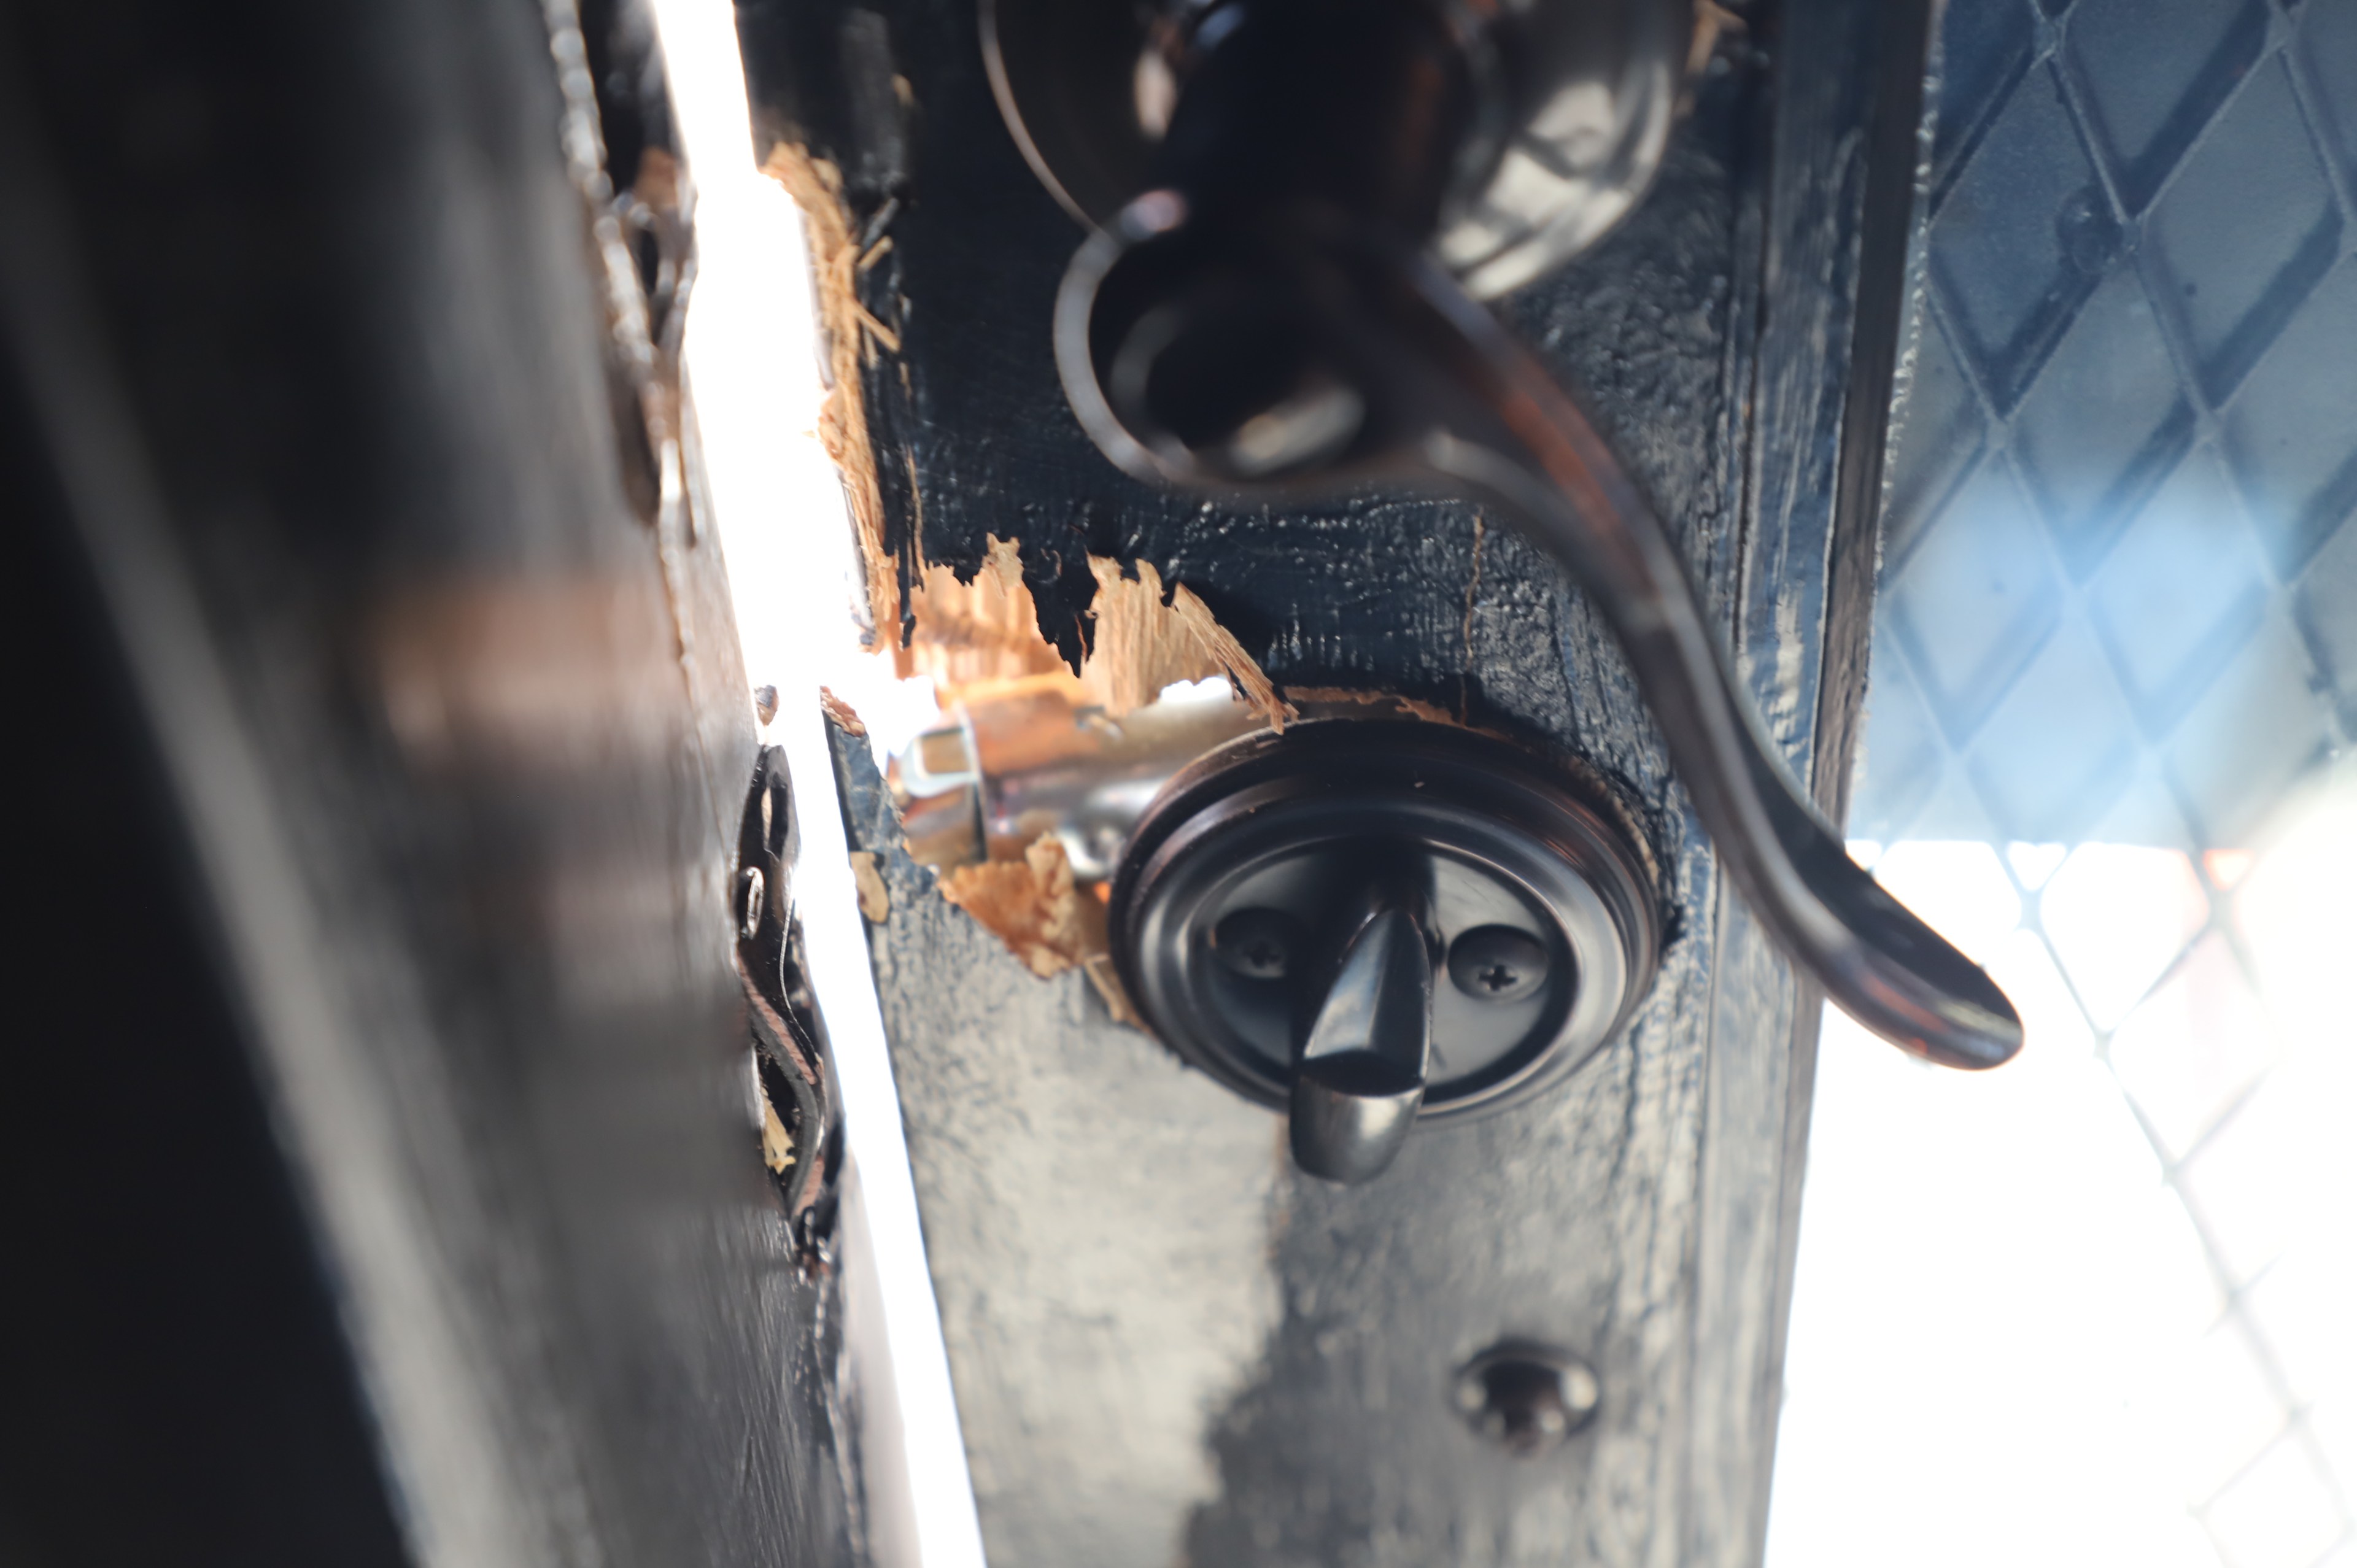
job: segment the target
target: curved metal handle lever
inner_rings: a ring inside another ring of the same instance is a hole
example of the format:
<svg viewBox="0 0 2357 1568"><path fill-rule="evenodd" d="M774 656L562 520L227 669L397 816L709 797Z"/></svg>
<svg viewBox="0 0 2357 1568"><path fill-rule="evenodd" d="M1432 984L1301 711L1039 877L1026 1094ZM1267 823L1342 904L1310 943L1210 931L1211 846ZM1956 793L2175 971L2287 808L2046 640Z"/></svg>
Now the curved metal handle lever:
<svg viewBox="0 0 2357 1568"><path fill-rule="evenodd" d="M1354 907L1331 981L1318 1002L1296 1060L1289 1106L1289 1140L1297 1165L1312 1175L1341 1183L1361 1183L1380 1174L1394 1160L1413 1125L1427 1082L1436 961L1422 898L1403 877L1383 875L1373 882Z"/></svg>
<svg viewBox="0 0 2357 1568"><path fill-rule="evenodd" d="M1986 1069L2012 1058L2023 1041L2019 1016L1990 978L1859 869L1778 761L1706 623L1680 557L1657 515L1578 407L1495 319L1412 246L1314 203L1254 209L1247 223L1192 224L1184 197L1150 191L1083 245L1066 279L1056 318L1059 363L1074 409L1103 450L1131 472L1213 491L1331 490L1372 480L1405 481L1478 499L1512 518L1584 586L1614 628L1720 861L1771 936L1853 1017L1900 1047L1945 1066Z"/></svg>
<svg viewBox="0 0 2357 1568"><path fill-rule="evenodd" d="M1734 883L1781 947L1820 982L1843 1011L1900 1047L1945 1066L1975 1069L1999 1065L2018 1052L2024 1037L2018 1012L1989 977L1860 869L1781 764L1706 624L1681 559L1658 517L1582 413L1524 348L1435 269L1425 266L1416 291L1455 351L1434 372L1450 377L1490 414L1487 431L1434 428L1414 453L1433 478L1502 510L1571 572L1611 623L1695 808Z"/></svg>

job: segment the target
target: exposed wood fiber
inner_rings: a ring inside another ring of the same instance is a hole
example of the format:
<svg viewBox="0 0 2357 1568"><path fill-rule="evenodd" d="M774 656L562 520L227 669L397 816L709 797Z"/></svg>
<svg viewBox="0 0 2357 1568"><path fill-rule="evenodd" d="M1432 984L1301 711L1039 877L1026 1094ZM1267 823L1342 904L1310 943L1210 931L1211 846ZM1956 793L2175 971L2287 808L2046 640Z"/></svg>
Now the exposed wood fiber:
<svg viewBox="0 0 2357 1568"><path fill-rule="evenodd" d="M1152 702L1166 685L1222 675L1278 731L1297 714L1237 639L1217 622L1203 601L1183 583L1165 594L1161 577L1152 562L1137 562L1135 578L1125 575L1119 562L1092 554L1088 562L1097 582L1095 646L1082 671L1114 717Z"/></svg>
<svg viewBox="0 0 2357 1568"><path fill-rule="evenodd" d="M1151 703L1170 683L1223 677L1273 727L1279 728L1299 715L1234 636L1219 624L1202 599L1182 583L1167 589L1154 564L1140 561L1133 576L1110 557L1092 555L1088 563L1095 580L1093 646L1075 680L1080 692L1114 718ZM1056 674L1068 667L1040 634L1036 604L1024 580L1017 542L991 535L983 564L967 582L945 565L925 567L910 600L913 636L899 652L901 676L931 675L946 698L984 682Z"/></svg>
<svg viewBox="0 0 2357 1568"><path fill-rule="evenodd" d="M899 354L901 340L858 297L858 278L893 251L888 234L862 250L845 201L840 169L792 143L774 145L763 168L792 196L803 215L825 355L827 391L816 433L842 476L864 566L869 622L880 637L903 621L895 555L887 549L885 508L860 372L879 348ZM1278 730L1296 715L1258 664L1187 585L1166 585L1153 563L1140 562L1134 576L1111 557L1090 555L1096 638L1078 679L1114 717L1146 704L1170 683L1222 676ZM921 495L912 455L904 455L910 467L911 498L920 515L910 533L915 581L908 606L909 634L895 652L902 677L929 673L946 693L976 682L1051 673L1063 660L1039 633L1037 607L1025 585L1017 542L989 535L987 558L969 582L922 559Z"/></svg>
<svg viewBox="0 0 2357 1568"><path fill-rule="evenodd" d="M1297 703L1314 709L1344 708L1374 710L1361 716L1372 718L1413 718L1426 722L1472 727L1436 703L1405 695L1376 690L1329 687L1293 688L1291 693Z"/></svg>
<svg viewBox="0 0 2357 1568"><path fill-rule="evenodd" d="M827 718L837 726L851 735L865 737L868 733L866 725L850 704L828 688L822 686L820 695L822 709ZM763 688L773 692L774 688Z"/></svg>
<svg viewBox="0 0 2357 1568"><path fill-rule="evenodd" d="M858 906L864 918L871 923L881 924L888 919L890 911L888 892L877 870L875 853L861 851L849 855Z"/></svg>
<svg viewBox="0 0 2357 1568"><path fill-rule="evenodd" d="M791 1137L769 1099L767 1089L761 1089L763 1120L761 1141L764 1164L775 1175L782 1176L795 1162L794 1146Z"/></svg>
<svg viewBox="0 0 2357 1568"><path fill-rule="evenodd" d="M940 877L941 894L1001 938L1034 974L1045 979L1105 952L1104 911L1099 902L1077 890L1063 843L1050 832L1033 842L1021 861L997 861L955 867Z"/></svg>
<svg viewBox="0 0 2357 1568"><path fill-rule="evenodd" d="M1117 967L1109 952L1096 952L1089 955L1082 963L1082 972L1105 1005L1109 1015L1114 1023L1151 1034L1143 1017L1137 1011L1119 977Z"/></svg>
<svg viewBox="0 0 2357 1568"><path fill-rule="evenodd" d="M863 254L844 201L842 175L834 164L788 142L774 145L763 166L794 199L803 216L818 313L824 342L827 392L819 415L817 435L841 474L865 568L869 621L881 636L899 623L899 602L892 559L885 548L885 513L860 375L863 361L872 363L877 347L898 354L899 337L858 299L856 279L888 251L888 236Z"/></svg>
<svg viewBox="0 0 2357 1568"><path fill-rule="evenodd" d="M1065 668L1061 658L1039 632L1034 601L1024 583L1017 542L991 535L982 567L963 583L948 565L927 565L917 578L911 596L912 633L895 651L900 677L930 676L945 697L981 682L1050 673Z"/></svg>

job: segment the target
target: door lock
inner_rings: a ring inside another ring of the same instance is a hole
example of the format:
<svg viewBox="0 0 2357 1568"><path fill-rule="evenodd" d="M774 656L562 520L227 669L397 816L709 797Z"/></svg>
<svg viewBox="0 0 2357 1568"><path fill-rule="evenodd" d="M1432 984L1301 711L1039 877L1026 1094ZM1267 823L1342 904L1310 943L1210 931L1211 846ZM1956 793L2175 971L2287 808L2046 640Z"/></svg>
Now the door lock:
<svg viewBox="0 0 2357 1568"><path fill-rule="evenodd" d="M1303 699L1303 719L1275 734L1225 695L1169 697L1113 721L1050 684L965 703L893 759L889 778L912 856L943 869L1019 854L1044 834L1060 842L1075 884L1104 899L1109 953L1128 1004L1169 1048L1229 1088L1288 1115L1296 1163L1329 1180L1363 1181L1386 1167L1414 1124L1494 1112L1561 1079L1613 1036L1651 986L1661 944L1661 899L1649 853L1624 805L1577 762L1382 701Z"/></svg>
<svg viewBox="0 0 2357 1568"><path fill-rule="evenodd" d="M1114 956L1132 1001L1171 1048L1241 1094L1287 1112L1294 1159L1308 1173L1345 1183L1369 1179L1392 1162L1412 1125L1492 1112L1563 1078L1611 1036L1652 984L1659 947L1658 899L1642 851L1604 793L1580 791L1576 772L1501 739L1438 723L1336 720L1245 736L1221 747L1172 779L1135 826L1112 887L1108 921Z"/></svg>

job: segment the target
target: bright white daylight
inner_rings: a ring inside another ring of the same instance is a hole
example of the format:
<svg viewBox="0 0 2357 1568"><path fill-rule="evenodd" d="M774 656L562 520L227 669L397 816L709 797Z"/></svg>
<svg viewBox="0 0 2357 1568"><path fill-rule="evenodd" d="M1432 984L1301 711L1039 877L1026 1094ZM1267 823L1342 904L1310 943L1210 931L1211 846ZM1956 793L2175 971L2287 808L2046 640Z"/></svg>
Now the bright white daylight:
<svg viewBox="0 0 2357 1568"><path fill-rule="evenodd" d="M1921 843L1856 846L1884 882L1996 973L2026 1015L2028 1047L2008 1068L1969 1079L1916 1066L1830 1015L1818 1070L1769 1544L1770 1568L1875 1563L2298 1568L2357 1562L2350 1510L2357 1482L2357 1051L2345 993L2357 936L2357 773L2344 762L2330 783L2295 800L2251 851L2193 856L2166 847Z"/></svg>

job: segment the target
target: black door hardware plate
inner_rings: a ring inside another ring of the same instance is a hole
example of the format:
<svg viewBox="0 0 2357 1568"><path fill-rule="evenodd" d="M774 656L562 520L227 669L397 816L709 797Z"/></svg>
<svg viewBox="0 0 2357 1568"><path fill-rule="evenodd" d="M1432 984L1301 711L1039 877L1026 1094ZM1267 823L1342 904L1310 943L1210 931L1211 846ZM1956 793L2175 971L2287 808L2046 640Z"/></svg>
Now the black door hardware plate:
<svg viewBox="0 0 2357 1568"><path fill-rule="evenodd" d="M1430 913L1429 1063L1417 1115L1437 1121L1499 1110L1562 1078L1609 1039L1649 987L1659 954L1658 901L1641 851L1600 789L1577 790L1568 772L1502 740L1444 724L1333 721L1251 736L1219 748L1175 779L1138 824L1114 882L1109 914L1113 950L1129 994L1166 1045L1234 1090L1268 1106L1288 1103L1300 1045L1329 977L1318 972L1321 936L1344 919L1364 868L1381 859L1405 862Z"/></svg>

